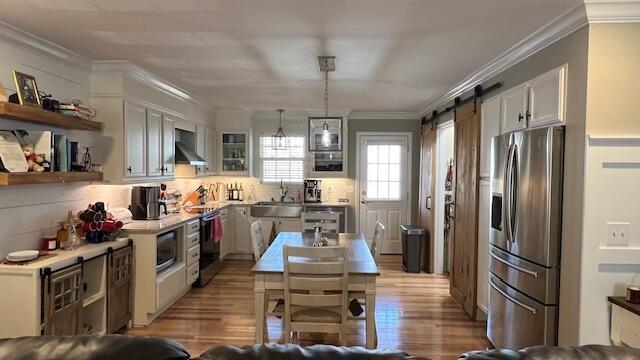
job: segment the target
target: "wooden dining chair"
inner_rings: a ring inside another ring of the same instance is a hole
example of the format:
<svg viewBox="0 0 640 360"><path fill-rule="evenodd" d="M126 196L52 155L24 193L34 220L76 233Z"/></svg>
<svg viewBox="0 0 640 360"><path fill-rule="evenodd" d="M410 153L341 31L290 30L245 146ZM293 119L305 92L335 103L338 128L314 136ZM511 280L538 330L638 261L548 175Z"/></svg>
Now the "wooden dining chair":
<svg viewBox="0 0 640 360"><path fill-rule="evenodd" d="M349 272L348 267L348 249L344 246L313 247L309 246L293 246L285 245L283 249L285 300L285 326L284 337L285 343L291 342L292 333L307 332L318 333L338 333L340 345L345 343L348 293L347 288Z"/></svg>
<svg viewBox="0 0 640 360"><path fill-rule="evenodd" d="M338 233L340 228L340 224L339 213L317 212L303 212L302 214L303 232L315 232L314 226L319 223L322 227L322 233Z"/></svg>
<svg viewBox="0 0 640 360"><path fill-rule="evenodd" d="M284 314L284 309L283 302L284 292L281 290L270 289L265 291L264 302L265 300L265 324L267 324L266 317L269 316L274 316L282 318ZM262 227L262 223L259 219L250 224L250 231L252 243L254 259L256 263L258 262L268 247L268 245L263 236ZM268 339L268 326L264 326L266 338ZM273 307L269 307L271 301L276 303Z"/></svg>
<svg viewBox="0 0 640 360"><path fill-rule="evenodd" d="M370 249L371 254L376 264L379 265L379 260L381 252L386 236L386 227L380 222L376 222L376 223ZM365 294L363 291L349 291L349 296L352 302L358 302L354 304L350 303L350 307L354 306L356 311L359 310L363 312L360 315L356 316L349 316L349 320L366 320L366 311L363 311L362 305L366 307ZM375 333L375 341L377 344L377 330ZM374 323L375 325L375 318Z"/></svg>

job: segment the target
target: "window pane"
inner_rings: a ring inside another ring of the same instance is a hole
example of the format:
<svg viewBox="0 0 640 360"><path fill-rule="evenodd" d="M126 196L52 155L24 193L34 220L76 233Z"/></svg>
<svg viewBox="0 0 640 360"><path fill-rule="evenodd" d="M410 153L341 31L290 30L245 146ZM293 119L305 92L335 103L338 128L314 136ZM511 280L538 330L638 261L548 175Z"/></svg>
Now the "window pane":
<svg viewBox="0 0 640 360"><path fill-rule="evenodd" d="M378 180L378 165L376 164L369 164L368 167L367 176L367 180L372 181Z"/></svg>
<svg viewBox="0 0 640 360"><path fill-rule="evenodd" d="M260 158L262 166L262 172L261 176L263 182L302 182L304 176L305 140L304 136L290 136L285 138L286 149L274 150L272 146L273 142L271 136L260 136Z"/></svg>
<svg viewBox="0 0 640 360"><path fill-rule="evenodd" d="M368 145L367 148L367 162L370 163L377 163L378 161L378 146L376 145Z"/></svg>
<svg viewBox="0 0 640 360"><path fill-rule="evenodd" d="M390 165L389 166L389 180L394 181L399 181L400 179L400 164L392 164Z"/></svg>
<svg viewBox="0 0 640 360"><path fill-rule="evenodd" d="M372 199L378 199L377 182L373 181L369 181L367 184L367 198Z"/></svg>
<svg viewBox="0 0 640 360"><path fill-rule="evenodd" d="M389 199L399 200L401 199L400 188L400 182L390 182L389 189Z"/></svg>
<svg viewBox="0 0 640 360"><path fill-rule="evenodd" d="M378 163L388 163L389 161L389 145L379 145L378 148Z"/></svg>
<svg viewBox="0 0 640 360"><path fill-rule="evenodd" d="M389 165L387 164L379 164L378 167L378 180L381 181L388 181L389 179Z"/></svg>
<svg viewBox="0 0 640 360"><path fill-rule="evenodd" d="M390 145L389 148L389 162L392 163L399 164L401 159L401 145Z"/></svg>
<svg viewBox="0 0 640 360"><path fill-rule="evenodd" d="M378 199L388 199L389 193L389 183L387 182L378 182Z"/></svg>

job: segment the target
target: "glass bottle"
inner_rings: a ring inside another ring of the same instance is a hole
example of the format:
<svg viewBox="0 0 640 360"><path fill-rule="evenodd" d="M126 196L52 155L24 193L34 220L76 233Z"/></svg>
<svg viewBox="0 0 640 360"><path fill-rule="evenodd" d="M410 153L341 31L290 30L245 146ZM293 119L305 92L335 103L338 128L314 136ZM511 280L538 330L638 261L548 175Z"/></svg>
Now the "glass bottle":
<svg viewBox="0 0 640 360"><path fill-rule="evenodd" d="M67 247L68 237L68 232L66 228L66 223L64 222L60 222L60 228L57 232L57 237L58 245L60 249L64 249Z"/></svg>
<svg viewBox="0 0 640 360"><path fill-rule="evenodd" d="M244 191L241 183L238 191L238 199L239 201L243 201L244 199Z"/></svg>

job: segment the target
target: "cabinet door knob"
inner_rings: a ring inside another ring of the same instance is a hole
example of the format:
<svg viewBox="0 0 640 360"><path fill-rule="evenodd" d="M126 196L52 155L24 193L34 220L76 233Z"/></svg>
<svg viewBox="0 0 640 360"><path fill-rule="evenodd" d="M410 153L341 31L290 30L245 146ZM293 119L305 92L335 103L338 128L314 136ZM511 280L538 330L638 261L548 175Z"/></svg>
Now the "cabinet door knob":
<svg viewBox="0 0 640 360"><path fill-rule="evenodd" d="M130 174L132 172L132 168L130 165L128 168L127 166L127 170Z"/></svg>
<svg viewBox="0 0 640 360"><path fill-rule="evenodd" d="M526 112L526 118L528 121L531 117L531 113L528 109Z"/></svg>
<svg viewBox="0 0 640 360"><path fill-rule="evenodd" d="M520 123L523 119L523 115L524 114L520 113L518 115L518 120Z"/></svg>

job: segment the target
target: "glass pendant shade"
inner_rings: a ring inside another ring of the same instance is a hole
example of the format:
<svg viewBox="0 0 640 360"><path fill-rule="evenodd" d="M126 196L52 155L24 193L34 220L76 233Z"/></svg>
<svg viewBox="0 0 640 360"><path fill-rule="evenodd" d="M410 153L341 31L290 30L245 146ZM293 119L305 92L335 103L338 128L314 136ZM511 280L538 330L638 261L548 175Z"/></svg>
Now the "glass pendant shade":
<svg viewBox="0 0 640 360"><path fill-rule="evenodd" d="M286 135L283 130L282 125L282 120L284 109L280 109L276 110L280 113L280 119L279 126L276 133L272 136L272 148L275 150L286 150L287 146L286 141Z"/></svg>
<svg viewBox="0 0 640 360"><path fill-rule="evenodd" d="M324 147L325 148L329 148L331 145L331 141L328 123L326 121L323 126L322 137L322 144Z"/></svg>

